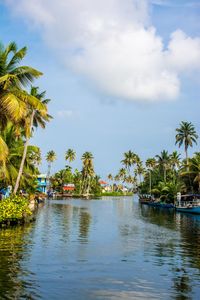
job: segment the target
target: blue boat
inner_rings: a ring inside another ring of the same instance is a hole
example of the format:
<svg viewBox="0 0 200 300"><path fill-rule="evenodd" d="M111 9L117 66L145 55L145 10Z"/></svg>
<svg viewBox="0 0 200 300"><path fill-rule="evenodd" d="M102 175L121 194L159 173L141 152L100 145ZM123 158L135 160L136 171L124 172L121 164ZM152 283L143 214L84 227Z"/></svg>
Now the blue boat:
<svg viewBox="0 0 200 300"><path fill-rule="evenodd" d="M200 195L198 194L191 194L185 195L181 195L178 192L177 197L176 211L185 213L200 214Z"/></svg>

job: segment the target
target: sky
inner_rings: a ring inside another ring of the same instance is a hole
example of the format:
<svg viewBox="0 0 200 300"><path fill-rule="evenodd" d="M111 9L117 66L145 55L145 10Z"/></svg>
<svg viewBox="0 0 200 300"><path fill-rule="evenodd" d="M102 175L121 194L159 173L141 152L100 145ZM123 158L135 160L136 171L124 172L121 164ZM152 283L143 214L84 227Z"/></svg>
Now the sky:
<svg viewBox="0 0 200 300"><path fill-rule="evenodd" d="M158 154L164 149L170 152L179 148L175 144L175 130L182 120L192 122L200 136L199 112L200 108L200 0L63 0L17 0L0 0L0 40L5 45L14 40L19 47L28 46L28 53L23 63L38 69L45 74L33 84L40 87L41 91L46 91L47 98L51 99L49 106L50 113L54 118L47 126L45 130L39 129L35 132L32 142L41 148L43 157L41 172L46 172L47 167L44 157L49 150L54 150L57 155L57 159L53 166L53 172L65 167L64 153L67 149L72 148L77 152L77 158L72 167L81 168L81 156L86 150L93 153L96 173L105 178L109 173L116 174L119 168L124 152L131 150L138 154L143 161ZM190 150L190 154L199 150L199 144ZM182 148L179 152L184 155Z"/></svg>

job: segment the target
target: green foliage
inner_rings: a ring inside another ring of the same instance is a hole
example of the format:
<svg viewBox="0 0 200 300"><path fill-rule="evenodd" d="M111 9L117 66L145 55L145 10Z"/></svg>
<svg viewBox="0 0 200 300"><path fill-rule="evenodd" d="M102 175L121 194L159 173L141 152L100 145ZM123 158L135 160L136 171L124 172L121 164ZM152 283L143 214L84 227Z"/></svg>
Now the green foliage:
<svg viewBox="0 0 200 300"><path fill-rule="evenodd" d="M1 223L5 221L13 221L20 220L27 216L31 216L32 213L28 206L29 204L28 200L26 198L19 196L13 196L11 197L0 201L0 223Z"/></svg>

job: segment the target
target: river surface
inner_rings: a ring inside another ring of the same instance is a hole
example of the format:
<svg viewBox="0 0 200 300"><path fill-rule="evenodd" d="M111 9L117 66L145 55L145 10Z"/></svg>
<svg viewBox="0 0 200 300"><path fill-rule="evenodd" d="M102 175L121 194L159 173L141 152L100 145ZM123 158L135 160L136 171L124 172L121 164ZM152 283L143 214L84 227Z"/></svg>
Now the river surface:
<svg viewBox="0 0 200 300"><path fill-rule="evenodd" d="M0 230L0 299L44 299L93 300L174 299L178 300L185 299L200 299L200 216L195 216L184 214L176 213L145 206L140 206L136 197L127 197L115 198L109 197L102 200L86 200L76 199L47 201L44 207L40 208L35 222L26 226Z"/></svg>

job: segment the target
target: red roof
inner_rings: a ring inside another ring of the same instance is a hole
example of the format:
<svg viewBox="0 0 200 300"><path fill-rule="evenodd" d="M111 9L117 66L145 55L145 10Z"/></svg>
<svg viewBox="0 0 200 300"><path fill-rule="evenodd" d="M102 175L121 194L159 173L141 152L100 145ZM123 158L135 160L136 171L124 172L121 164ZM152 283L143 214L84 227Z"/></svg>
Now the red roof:
<svg viewBox="0 0 200 300"><path fill-rule="evenodd" d="M63 190L66 191L73 191L75 188L76 187L70 186L63 186Z"/></svg>
<svg viewBox="0 0 200 300"><path fill-rule="evenodd" d="M107 185L108 183L102 180L101 180L98 182L102 185Z"/></svg>

